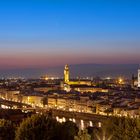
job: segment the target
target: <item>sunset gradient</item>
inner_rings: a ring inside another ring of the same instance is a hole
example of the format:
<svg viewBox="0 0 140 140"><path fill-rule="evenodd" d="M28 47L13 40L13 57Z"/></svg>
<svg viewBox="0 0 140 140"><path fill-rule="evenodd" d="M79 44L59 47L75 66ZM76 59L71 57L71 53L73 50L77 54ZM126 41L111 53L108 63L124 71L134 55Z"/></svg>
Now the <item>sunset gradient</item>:
<svg viewBox="0 0 140 140"><path fill-rule="evenodd" d="M67 63L70 64L92 64L90 63L99 64L140 64L140 2L137 0L98 0L27 0L22 0L18 1L14 0L5 0L0 2L0 69L19 68L35 68L55 66L61 66Z"/></svg>

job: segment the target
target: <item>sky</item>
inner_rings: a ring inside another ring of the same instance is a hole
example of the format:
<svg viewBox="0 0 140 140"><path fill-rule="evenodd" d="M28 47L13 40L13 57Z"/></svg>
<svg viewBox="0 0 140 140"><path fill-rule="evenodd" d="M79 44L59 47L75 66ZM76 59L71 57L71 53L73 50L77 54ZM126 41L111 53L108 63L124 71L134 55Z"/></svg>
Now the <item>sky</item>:
<svg viewBox="0 0 140 140"><path fill-rule="evenodd" d="M12 69L39 68L43 68L57 66L62 66L65 64L131 64L140 64L140 0L1 0L0 3L0 69Z"/></svg>

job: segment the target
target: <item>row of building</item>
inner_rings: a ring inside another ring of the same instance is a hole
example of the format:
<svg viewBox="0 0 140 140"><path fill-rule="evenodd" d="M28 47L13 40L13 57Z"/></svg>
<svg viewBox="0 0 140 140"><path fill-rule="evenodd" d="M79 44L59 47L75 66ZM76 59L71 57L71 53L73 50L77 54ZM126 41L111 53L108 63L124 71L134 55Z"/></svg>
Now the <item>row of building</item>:
<svg viewBox="0 0 140 140"><path fill-rule="evenodd" d="M93 94L93 96L87 95L86 96L73 94L59 94L57 93L51 94L47 96L45 95L35 94L29 95L31 94L21 95L19 91L5 91L4 89L0 91L0 98L2 98L11 101L19 102L31 105L34 109L36 107L45 108L58 109L67 111L80 112L95 114L106 115L110 115L127 116L136 117L140 116L140 95L138 96L134 93L130 93L129 96L125 95L123 94L125 93L114 93L110 94L106 93L102 93L98 94L98 93Z"/></svg>

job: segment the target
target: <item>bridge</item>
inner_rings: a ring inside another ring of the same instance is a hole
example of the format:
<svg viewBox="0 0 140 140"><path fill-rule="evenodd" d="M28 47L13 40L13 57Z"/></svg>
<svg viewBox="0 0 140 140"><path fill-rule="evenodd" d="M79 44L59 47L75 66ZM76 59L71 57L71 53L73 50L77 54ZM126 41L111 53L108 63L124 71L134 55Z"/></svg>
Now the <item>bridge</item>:
<svg viewBox="0 0 140 140"><path fill-rule="evenodd" d="M53 117L54 118L58 119L56 120L60 122L65 122L67 120L73 121L75 123L82 129L88 126L93 126L95 125L101 127L102 122L103 122L108 118L110 117L108 116L106 116L94 114L88 113L76 112L64 111L55 109L53 109L51 110L50 111Z"/></svg>
<svg viewBox="0 0 140 140"><path fill-rule="evenodd" d="M101 121L101 122L107 119L109 117L107 116L100 115L88 113L76 112L65 111L54 109L51 110L53 116L55 117L56 116L68 118L74 118L80 120L81 119L87 121L91 120L92 121L97 121L95 122L100 121Z"/></svg>
<svg viewBox="0 0 140 140"><path fill-rule="evenodd" d="M6 107L13 108L11 107L15 106L19 108L26 107L30 107L32 106L24 103L12 101L7 100L0 98L0 106L3 105L8 106Z"/></svg>
<svg viewBox="0 0 140 140"><path fill-rule="evenodd" d="M8 108L13 108L11 107L16 106L16 108L21 110L24 111L33 111L37 113L41 113L41 114L45 113L49 114L50 112L53 118L54 118L61 123L66 121L67 120L73 121L75 123L82 129L88 126L92 126L96 125L100 126L102 123L102 122L106 120L109 116L106 116L94 114L89 113L77 112L68 111L62 110L54 109L39 107L33 107L30 105L23 103L13 101L5 100L0 98L0 105L4 105L10 107Z"/></svg>

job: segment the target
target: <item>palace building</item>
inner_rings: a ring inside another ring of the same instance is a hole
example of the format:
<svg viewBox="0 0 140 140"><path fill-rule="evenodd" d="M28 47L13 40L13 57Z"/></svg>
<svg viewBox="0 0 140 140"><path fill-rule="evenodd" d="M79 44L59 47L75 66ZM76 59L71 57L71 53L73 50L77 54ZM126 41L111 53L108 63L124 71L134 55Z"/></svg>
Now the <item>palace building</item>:
<svg viewBox="0 0 140 140"><path fill-rule="evenodd" d="M86 85L91 86L92 85L92 81L90 80L83 80L77 79L79 80L75 79L77 80L70 80L70 73L69 66L67 65L65 65L64 72L64 83L70 85Z"/></svg>
<svg viewBox="0 0 140 140"><path fill-rule="evenodd" d="M93 82L90 80L86 79L82 80L84 79L80 80L82 79L70 79L70 70L68 65L65 65L64 70L64 80L62 84L61 85L62 89L67 90L65 91L70 91L71 89L82 93L87 92L108 92L108 90L95 87Z"/></svg>

